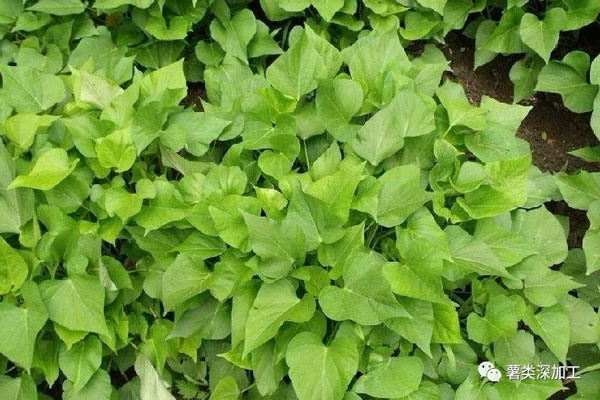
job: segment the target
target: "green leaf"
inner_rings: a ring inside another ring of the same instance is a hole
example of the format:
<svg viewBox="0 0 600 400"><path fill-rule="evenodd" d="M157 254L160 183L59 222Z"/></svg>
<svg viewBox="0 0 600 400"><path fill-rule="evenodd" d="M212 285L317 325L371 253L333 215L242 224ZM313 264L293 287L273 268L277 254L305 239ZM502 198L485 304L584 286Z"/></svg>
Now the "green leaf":
<svg viewBox="0 0 600 400"><path fill-rule="evenodd" d="M4 375L0 375L0 392L9 400L33 400L38 398L35 381L27 374L23 374L18 378L14 378Z"/></svg>
<svg viewBox="0 0 600 400"><path fill-rule="evenodd" d="M550 265L558 264L565 260L568 252L568 248L564 230L557 218L553 215L543 206L542 207L520 214L519 223L512 228L514 232L529 238L533 243L537 251L540 255L544 256Z"/></svg>
<svg viewBox="0 0 600 400"><path fill-rule="evenodd" d="M100 367L102 359L102 342L94 335L88 335L84 340L77 343L67 350L64 346L60 352L58 360L60 369L72 384L72 390L75 392L79 391L85 386Z"/></svg>
<svg viewBox="0 0 600 400"><path fill-rule="evenodd" d="M342 400L348 386L358 367L359 355L355 344L348 338L337 336L328 347L323 344L320 337L311 332L303 332L294 337L287 347L286 362L289 367L289 375L299 400Z"/></svg>
<svg viewBox="0 0 600 400"><path fill-rule="evenodd" d="M323 59L305 31L299 40L292 45L286 52L277 58L266 70L266 76L267 80L274 88L291 97L298 99L317 88L318 84L318 79L323 79L328 77L327 70ZM308 26L304 29L309 30Z"/></svg>
<svg viewBox="0 0 600 400"><path fill-rule="evenodd" d="M338 11L344 6L344 0L312 0L312 3L324 20L328 22L332 19L333 15Z"/></svg>
<svg viewBox="0 0 600 400"><path fill-rule="evenodd" d="M34 165L30 172L26 175L17 176L8 187L9 189L23 187L27 187L40 190L49 190L53 188L66 178L77 166L79 159L76 159L70 162L66 151L61 148L52 148L44 153L36 160Z"/></svg>
<svg viewBox="0 0 600 400"><path fill-rule="evenodd" d="M283 279L272 283L263 283L257 295L249 312L245 330L244 356L248 354L253 350L270 339L277 334L278 330L285 321L290 321L299 323L308 321L313 315L315 308L314 300L311 295L307 294L301 299L296 296L295 289L291 281L287 279Z"/></svg>
<svg viewBox="0 0 600 400"><path fill-rule="evenodd" d="M118 130L96 141L95 149L100 165L105 168L115 168L115 172L124 172L131 168L136 159L136 148L131 139L130 131L127 128L122 130Z"/></svg>
<svg viewBox="0 0 600 400"><path fill-rule="evenodd" d="M257 22L252 12L248 9L243 9L234 15L227 23L223 24L218 19L214 19L210 26L211 35L221 46L227 53L236 57L247 63L247 49L248 45L257 31Z"/></svg>
<svg viewBox="0 0 600 400"><path fill-rule="evenodd" d="M491 298L486 307L485 316L482 317L474 313L469 314L467 321L467 329L470 340L487 345L501 338L514 336L517 330L517 325L519 318L515 303L512 299L504 295L500 295Z"/></svg>
<svg viewBox="0 0 600 400"><path fill-rule="evenodd" d="M22 149L29 149L34 142L36 134L43 131L52 125L52 123L59 117L48 115L37 115L29 113L22 113L13 116L4 121L3 127L6 135L10 140Z"/></svg>
<svg viewBox="0 0 600 400"><path fill-rule="evenodd" d="M580 171L576 174L572 175L568 175L564 173L555 174L555 179L558 186L563 197L570 207L582 210L587 210L593 202L600 199L600 173L592 173L585 171Z"/></svg>
<svg viewBox="0 0 600 400"><path fill-rule="evenodd" d="M45 280L40 285L40 294L48 312L49 319L71 330L88 331L104 335L108 334L104 313L105 292L97 277L82 275L75 275L66 279L60 280Z"/></svg>
<svg viewBox="0 0 600 400"><path fill-rule="evenodd" d="M171 395L164 382L160 377L151 363L141 352L137 357L134 365L136 374L140 377L140 400L175 400L175 397Z"/></svg>
<svg viewBox="0 0 600 400"><path fill-rule="evenodd" d="M589 84L587 78L588 71L590 66L590 59L588 54L580 51L574 51L567 54L562 61L552 61L545 66L540 72L535 90L560 94L566 107L573 112L581 113L593 110L593 103L598 91L598 86Z"/></svg>
<svg viewBox="0 0 600 400"><path fill-rule="evenodd" d="M588 275L600 269L600 202L591 203L588 213L588 218L590 222L590 227L586 232L584 236L582 245L585 255Z"/></svg>
<svg viewBox="0 0 600 400"><path fill-rule="evenodd" d="M158 229L163 226L169 223L181 220L188 214L189 208L184 202L180 193L173 184L165 180L157 180L153 182L156 190L156 196L152 198L147 206L142 208L141 212L137 214L134 218L137 224L144 228L147 232Z"/></svg>
<svg viewBox="0 0 600 400"><path fill-rule="evenodd" d="M207 290L211 283L211 273L201 261L189 257L184 254L180 254L173 263L167 268L162 277L162 299L166 310L172 310L189 299Z"/></svg>
<svg viewBox="0 0 600 400"><path fill-rule="evenodd" d="M467 274L475 272L479 275L494 275L511 277L497 257L487 244L470 235L458 226L449 226L444 230L448 238L452 263L446 262L446 265L451 265L458 269L462 274Z"/></svg>
<svg viewBox="0 0 600 400"><path fill-rule="evenodd" d="M406 396L417 390L421 382L423 371L423 364L419 358L415 357L391 357L386 361L376 366L358 379L353 387L353 391L381 398L398 398Z"/></svg>
<svg viewBox="0 0 600 400"><path fill-rule="evenodd" d="M543 259L536 258L536 262L531 263L532 267L527 273L526 277L523 281L524 295L531 303L543 307L549 307L559 302L560 299L570 291L578 288L582 286L563 273L550 269L544 264Z"/></svg>
<svg viewBox="0 0 600 400"><path fill-rule="evenodd" d="M401 73L407 71L411 66L407 56L401 44L397 33L392 30L384 34L379 34L375 32L362 37L342 52L342 56L345 62L349 67L352 78L364 85L366 97L378 105L382 105L382 90L381 85L382 75L389 73Z"/></svg>
<svg viewBox="0 0 600 400"><path fill-rule="evenodd" d="M519 7L513 7L504 12L500 21L495 29L481 45L482 48L492 51L496 53L509 54L520 53L524 51L520 33L520 29L521 23L524 13L523 9Z"/></svg>
<svg viewBox="0 0 600 400"><path fill-rule="evenodd" d="M404 90L399 93L389 105L378 112L359 130L358 137L350 143L354 151L360 156L376 166L383 160L391 156L404 146L404 138L420 136L429 133L435 129L433 110L430 103L426 103L419 95L410 90Z"/></svg>
<svg viewBox="0 0 600 400"><path fill-rule="evenodd" d="M286 219L282 221L271 220L253 215L249 214L244 214L244 218L249 231L249 235L250 245L253 251L261 258L263 262L271 265L271 267L263 272L272 278L284 276L291 268L294 263L301 263L304 259L305 239L302 230L290 219Z"/></svg>
<svg viewBox="0 0 600 400"><path fill-rule="evenodd" d="M411 246L404 255L405 260L404 264L392 263L386 264L383 268L383 274L390 284L393 292L399 295L424 300L435 303L446 304L449 300L444 293L441 280L442 270L442 263L439 258L429 252L429 247L420 243L416 243Z"/></svg>
<svg viewBox="0 0 600 400"><path fill-rule="evenodd" d="M522 18L519 31L523 43L532 49L548 63L551 53L557 45L560 32L566 21L566 13L562 8L557 7L549 9L546 14L543 21L538 20L537 16L533 14L527 13Z"/></svg>
<svg viewBox="0 0 600 400"><path fill-rule="evenodd" d="M29 10L61 16L66 15L77 14L82 13L85 9L85 5L79 0L41 0L37 2L37 3L27 9Z"/></svg>
<svg viewBox="0 0 600 400"><path fill-rule="evenodd" d="M113 388L110 381L110 377L106 371L100 369L94 374L85 387L80 390L75 390L73 385L69 381L65 381L63 386L64 390L64 400L100 400L108 398L113 393Z"/></svg>
<svg viewBox="0 0 600 400"><path fill-rule="evenodd" d="M24 283L29 273L29 269L24 259L0 236L0 294L5 295L13 291L17 291Z"/></svg>
<svg viewBox="0 0 600 400"><path fill-rule="evenodd" d="M362 251L350 255L344 269L344 287L328 286L322 289L319 296L319 304L327 317L337 321L352 320L362 325L377 325L390 318L408 316L401 304L395 299L390 285L383 274L382 269L386 262L382 256L373 252L369 253Z"/></svg>
<svg viewBox="0 0 600 400"><path fill-rule="evenodd" d="M435 11L439 14L443 14L444 8L447 3L447 0L417 0L417 2L423 6L431 9Z"/></svg>
<svg viewBox="0 0 600 400"><path fill-rule="evenodd" d="M364 163L340 166L339 170L314 182L307 185L305 193L322 201L327 204L334 214L341 220L346 221L349 216L349 210L353 199L354 193L362 177L362 173L364 169Z"/></svg>
<svg viewBox="0 0 600 400"><path fill-rule="evenodd" d="M215 387L211 395L210 400L237 400L240 396L240 392L235 378L231 376L227 376L219 381Z"/></svg>
<svg viewBox="0 0 600 400"><path fill-rule="evenodd" d="M431 304L425 301L406 298L401 298L400 302L410 315L410 318L406 317L393 318L385 321L385 325L397 333L411 342L415 343L422 351L431 357L430 345L433 332L433 310Z"/></svg>
<svg viewBox="0 0 600 400"><path fill-rule="evenodd" d="M405 221L407 217L424 205L430 198L430 194L423 189L421 182L421 171L415 164L396 167L385 172L379 179L381 185L378 194L378 206L376 219L379 224L385 227L391 227L399 225Z"/></svg>
<svg viewBox="0 0 600 400"><path fill-rule="evenodd" d="M348 228L341 239L331 244L324 244L318 248L318 254L319 260L322 265L331 266L330 275L333 279L339 278L343 272L344 266L349 255L356 249L362 248L364 241L364 224L361 224Z"/></svg>
<svg viewBox="0 0 600 400"><path fill-rule="evenodd" d="M337 138L346 141L351 138L347 132L354 130L347 125L354 116L358 113L362 106L364 96L362 88L356 81L349 79L320 80L317 90L316 100L315 100L317 115L325 124L329 132Z"/></svg>
<svg viewBox="0 0 600 400"><path fill-rule="evenodd" d="M14 363L29 371L33 363L36 338L38 334L42 329L48 317L46 310L40 296L37 286L31 282L26 282L21 289L21 293L25 301L25 307L18 307L5 301L0 303L0 352Z"/></svg>
<svg viewBox="0 0 600 400"><path fill-rule="evenodd" d="M0 70L3 80L3 95L9 104L13 106L18 113L38 113L48 109L64 99L66 93L63 81L57 76L42 72L30 67L11 67L0 64Z"/></svg>
<svg viewBox="0 0 600 400"><path fill-rule="evenodd" d="M524 59L516 62L512 67L509 74L510 79L514 86L514 96L513 101L516 103L534 94L535 88L537 84L539 74L543 66L542 60L536 59L532 60Z"/></svg>
<svg viewBox="0 0 600 400"><path fill-rule="evenodd" d="M600 12L600 6L592 0L564 0L564 3L567 7L567 18L564 30L574 30L579 29L593 22L597 17Z"/></svg>
<svg viewBox="0 0 600 400"><path fill-rule="evenodd" d="M523 320L535 334L541 337L551 351L561 362L565 362L569 345L570 337L570 326L568 314L565 308L561 304L557 304L551 307L542 309L540 312L536 313L529 309Z"/></svg>
<svg viewBox="0 0 600 400"><path fill-rule="evenodd" d="M448 130L455 126L464 126L476 130L483 130L486 126L486 110L472 106L469 102L462 87L454 82L447 80L436 92L437 96L447 112L449 125Z"/></svg>

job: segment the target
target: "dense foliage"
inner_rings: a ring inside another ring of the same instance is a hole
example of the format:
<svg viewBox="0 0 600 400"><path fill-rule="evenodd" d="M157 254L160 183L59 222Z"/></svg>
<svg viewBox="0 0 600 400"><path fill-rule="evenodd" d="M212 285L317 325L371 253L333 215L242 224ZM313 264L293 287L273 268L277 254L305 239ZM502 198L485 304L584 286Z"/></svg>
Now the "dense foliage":
<svg viewBox="0 0 600 400"><path fill-rule="evenodd" d="M598 98L600 62L593 63L589 81L590 56L574 51L560 61L549 60L561 30L576 30L594 21L600 11L598 1L552 1L545 10L537 1L429 0L98 0L0 0L0 338L0 398L20 400L62 398L66 400L267 399L331 400L384 399L545 399L562 390L571 390L569 399L600 399L600 173L547 174L532 165L529 144L514 134L532 107L484 99L472 106L460 85L443 77L450 66L441 50L428 40L443 41L447 32L464 27L477 38L477 66L498 54L527 53L513 68L517 101L537 90L561 93L567 107L578 112L591 111ZM545 203L564 199L573 208L586 211L591 224L580 248L568 250L569 219L551 214ZM578 379L506 379L508 365L568 365L579 365ZM489 360L506 376L497 383L480 377L477 365ZM413 50L405 50L415 40L425 40ZM593 160L594 149L579 152Z"/></svg>

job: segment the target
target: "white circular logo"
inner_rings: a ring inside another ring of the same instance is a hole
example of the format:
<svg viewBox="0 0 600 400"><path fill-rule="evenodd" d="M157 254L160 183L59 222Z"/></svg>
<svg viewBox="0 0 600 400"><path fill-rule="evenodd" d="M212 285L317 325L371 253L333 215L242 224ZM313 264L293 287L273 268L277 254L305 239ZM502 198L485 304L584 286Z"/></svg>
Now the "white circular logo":
<svg viewBox="0 0 600 400"><path fill-rule="evenodd" d="M494 365L491 362L485 361L480 363L478 367L478 371L481 378L486 378L492 382L497 382L501 380L502 374L500 370L496 369Z"/></svg>

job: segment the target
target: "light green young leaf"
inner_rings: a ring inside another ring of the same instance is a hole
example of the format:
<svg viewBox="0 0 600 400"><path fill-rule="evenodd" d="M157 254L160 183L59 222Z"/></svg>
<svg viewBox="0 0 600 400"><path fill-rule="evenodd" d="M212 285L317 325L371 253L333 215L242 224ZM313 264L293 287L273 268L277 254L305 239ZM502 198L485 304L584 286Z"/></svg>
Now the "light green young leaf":
<svg viewBox="0 0 600 400"><path fill-rule="evenodd" d="M318 250L318 256L320 264L332 267L329 274L332 279L338 279L343 273L344 268L347 259L354 250L361 248L364 243L364 223L347 228L343 237L335 243L329 244L322 244Z"/></svg>
<svg viewBox="0 0 600 400"><path fill-rule="evenodd" d="M270 220L269 219L245 213L244 217L249 233L250 245L252 249L264 262L273 264L274 270L271 272L275 274L273 278L284 276L291 268L294 263L302 263L305 256L305 239L302 230L290 219L286 219L282 221Z"/></svg>
<svg viewBox="0 0 600 400"><path fill-rule="evenodd" d="M157 180L153 182L156 190L156 197L151 199L148 205L142 208L141 212L134 217L135 222L146 230L146 232L158 229L167 224L185 218L189 211L189 207L184 202L180 193L173 184L165 180Z"/></svg>
<svg viewBox="0 0 600 400"><path fill-rule="evenodd" d="M474 233L474 237L481 240L486 243L497 256L505 267L513 266L529 256L537 254L537 251L533 242L527 238L521 235L513 233L506 226L502 225L501 217L496 218L489 218L478 220Z"/></svg>
<svg viewBox="0 0 600 400"><path fill-rule="evenodd" d="M519 30L524 13L523 9L519 7L513 7L504 12L500 21L495 29L481 45L482 48L492 51L496 53L509 54L520 53L524 51Z"/></svg>
<svg viewBox="0 0 600 400"><path fill-rule="evenodd" d="M539 74L543 66L543 61L538 58L533 60L529 60L525 58L514 63L509 73L509 77L514 86L514 91L513 102L516 103L534 94L535 88L537 84Z"/></svg>
<svg viewBox="0 0 600 400"><path fill-rule="evenodd" d="M344 61L349 67L352 78L364 85L365 95L377 105L381 105L382 101L382 97L381 78L383 74L390 73L402 73L408 71L411 67L410 62L400 42L397 32L393 30L383 34L373 32L362 37L349 47L343 50L342 55Z"/></svg>
<svg viewBox="0 0 600 400"><path fill-rule="evenodd" d="M579 29L593 22L597 17L600 12L600 4L599 4L593 0L562 0L567 7L567 18L565 26L563 29L569 31Z"/></svg>
<svg viewBox="0 0 600 400"><path fill-rule="evenodd" d="M599 316L591 305L583 299L568 295L561 298L561 304L566 308L569 319L570 331L570 347L577 344L596 343L600 338L600 321Z"/></svg>
<svg viewBox="0 0 600 400"><path fill-rule="evenodd" d="M447 0L417 0L417 2L423 6L431 9L441 15L443 14L444 8L447 3Z"/></svg>
<svg viewBox="0 0 600 400"><path fill-rule="evenodd" d="M27 187L40 190L49 190L53 188L66 178L74 170L78 163L79 159L74 159L71 163L65 150L61 148L52 148L44 153L36 160L34 165L30 172L26 175L17 176L9 186L8 189L23 187Z"/></svg>
<svg viewBox="0 0 600 400"><path fill-rule="evenodd" d="M100 139L96 140L95 150L97 155L98 161L103 168L115 168L115 171L120 173L126 171L131 168L136 159L137 154L135 146L132 141L129 129L122 129L114 132Z"/></svg>
<svg viewBox="0 0 600 400"><path fill-rule="evenodd" d="M338 139L346 139L347 131L354 131L347 125L355 114L356 115L363 105L363 100L364 96L362 88L356 81L349 79L320 80L317 90L315 103L318 117L323 120L329 131Z"/></svg>
<svg viewBox="0 0 600 400"><path fill-rule="evenodd" d="M364 163L352 165L340 165L339 170L314 182L307 185L305 193L322 201L329 206L329 207L337 217L344 221L348 221L349 211L357 187L361 179L365 167Z"/></svg>
<svg viewBox="0 0 600 400"><path fill-rule="evenodd" d="M568 252L568 248L565 233L558 219L543 206L527 212L520 212L517 224L513 224L513 232L524 236L533 242L538 253L546 258L547 262L552 265L558 264L565 260Z"/></svg>

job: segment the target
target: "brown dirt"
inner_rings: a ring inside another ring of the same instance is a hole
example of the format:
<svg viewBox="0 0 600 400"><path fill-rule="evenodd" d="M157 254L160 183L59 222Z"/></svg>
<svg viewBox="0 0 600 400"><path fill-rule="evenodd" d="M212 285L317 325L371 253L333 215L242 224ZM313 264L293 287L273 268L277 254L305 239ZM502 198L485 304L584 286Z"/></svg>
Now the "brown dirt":
<svg viewBox="0 0 600 400"><path fill-rule="evenodd" d="M202 99L206 99L206 91L203 83L200 82L196 83L188 83L188 94L184 100L183 99L183 104L187 107L195 106L194 107L196 111L202 111L203 109L201 102Z"/></svg>
<svg viewBox="0 0 600 400"><path fill-rule="evenodd" d="M534 164L544 171L555 172L562 170L573 172L582 169L600 171L600 163L588 163L566 153L579 148L597 145L598 141L589 125L590 114L575 114L564 107L559 95L540 93L520 102L534 107L523 122L517 134L531 144ZM442 49L450 61L453 72L451 76L463 86L467 95L473 104L479 104L482 96L487 95L503 102L513 102L513 85L509 78L509 70L519 56L503 57L499 56L491 62L473 71L474 46L472 40L455 32L447 37L447 44Z"/></svg>

